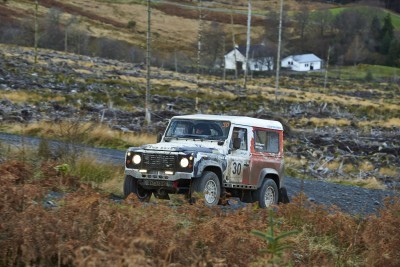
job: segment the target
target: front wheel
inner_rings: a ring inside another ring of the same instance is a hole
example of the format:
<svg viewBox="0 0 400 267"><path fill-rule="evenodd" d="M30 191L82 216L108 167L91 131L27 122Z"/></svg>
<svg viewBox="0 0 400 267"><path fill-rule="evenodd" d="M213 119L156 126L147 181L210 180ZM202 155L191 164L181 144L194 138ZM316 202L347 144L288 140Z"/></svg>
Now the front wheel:
<svg viewBox="0 0 400 267"><path fill-rule="evenodd" d="M256 197L259 202L259 206L262 208L265 208L278 203L278 189L276 183L271 179L265 179L262 184L260 188L256 191Z"/></svg>
<svg viewBox="0 0 400 267"><path fill-rule="evenodd" d="M204 199L205 205L210 207L213 206L217 205L219 201L221 193L221 189L220 182L217 175L213 172L209 171L205 171L207 172L204 172L201 178L193 179L191 186L191 192L198 192L204 194Z"/></svg>
<svg viewBox="0 0 400 267"><path fill-rule="evenodd" d="M138 180L132 176L126 175L125 177L123 191L124 191L124 195L126 198L129 194L133 193L136 194L136 195L140 201L144 202L148 202L150 199L152 192L143 188L138 182Z"/></svg>

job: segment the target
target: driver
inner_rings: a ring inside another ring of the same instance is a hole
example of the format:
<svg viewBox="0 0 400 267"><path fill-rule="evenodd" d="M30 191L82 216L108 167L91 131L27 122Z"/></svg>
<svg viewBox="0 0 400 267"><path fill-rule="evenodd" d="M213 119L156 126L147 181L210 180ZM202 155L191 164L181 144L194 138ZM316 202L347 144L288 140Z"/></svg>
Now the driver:
<svg viewBox="0 0 400 267"><path fill-rule="evenodd" d="M199 123L201 124L197 124L195 127L194 133L200 135L211 135L211 133L209 125L204 123Z"/></svg>

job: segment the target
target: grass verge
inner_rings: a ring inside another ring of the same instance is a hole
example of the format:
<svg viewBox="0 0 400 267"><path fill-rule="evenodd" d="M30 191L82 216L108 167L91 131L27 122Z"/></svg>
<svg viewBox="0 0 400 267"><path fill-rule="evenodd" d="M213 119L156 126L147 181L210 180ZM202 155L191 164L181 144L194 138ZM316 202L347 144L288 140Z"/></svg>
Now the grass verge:
<svg viewBox="0 0 400 267"><path fill-rule="evenodd" d="M143 144L152 143L156 143L156 136L151 134L124 132L110 129L108 126L102 124L88 123L83 123L71 121L66 121L57 123L41 121L36 123L27 124L12 124L2 128L6 131L5 132L30 136L35 136L48 139L55 139L73 143L80 143L93 146L120 149L124 150L131 146L139 146Z"/></svg>

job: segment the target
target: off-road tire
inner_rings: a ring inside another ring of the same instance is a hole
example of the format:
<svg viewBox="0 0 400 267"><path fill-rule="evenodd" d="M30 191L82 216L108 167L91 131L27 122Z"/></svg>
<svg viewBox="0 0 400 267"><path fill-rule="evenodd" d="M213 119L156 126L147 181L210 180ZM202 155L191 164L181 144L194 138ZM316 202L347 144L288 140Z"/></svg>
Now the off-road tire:
<svg viewBox="0 0 400 267"><path fill-rule="evenodd" d="M260 188L256 190L255 195L256 200L259 202L259 207L261 208L265 208L278 203L279 192L276 184L274 180L270 179L265 179L262 184Z"/></svg>
<svg viewBox="0 0 400 267"><path fill-rule="evenodd" d="M126 175L125 177L123 190L124 192L124 196L126 197L132 193L136 194L137 198L141 201L144 202L148 202L150 199L152 192L148 190L145 189L138 184L138 180L132 176Z"/></svg>
<svg viewBox="0 0 400 267"><path fill-rule="evenodd" d="M219 201L221 194L221 189L220 182L217 175L213 172L209 171L207 171L203 173L203 174L200 178L196 178L192 180L191 189L191 193L198 192L204 194L204 201L205 205L211 207L217 205ZM192 201L194 201L197 199L193 199L193 194L192 196Z"/></svg>

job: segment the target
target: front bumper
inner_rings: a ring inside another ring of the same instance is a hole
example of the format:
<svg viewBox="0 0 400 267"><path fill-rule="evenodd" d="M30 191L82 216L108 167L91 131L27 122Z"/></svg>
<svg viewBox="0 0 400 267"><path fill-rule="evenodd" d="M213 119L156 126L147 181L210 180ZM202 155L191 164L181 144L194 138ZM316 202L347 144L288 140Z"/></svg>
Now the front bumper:
<svg viewBox="0 0 400 267"><path fill-rule="evenodd" d="M175 181L183 179L191 179L192 177L192 173L178 172L173 173L175 174L167 174L163 171L157 171L139 172L138 170L125 168L125 174L133 177L137 179L161 180L170 181Z"/></svg>

